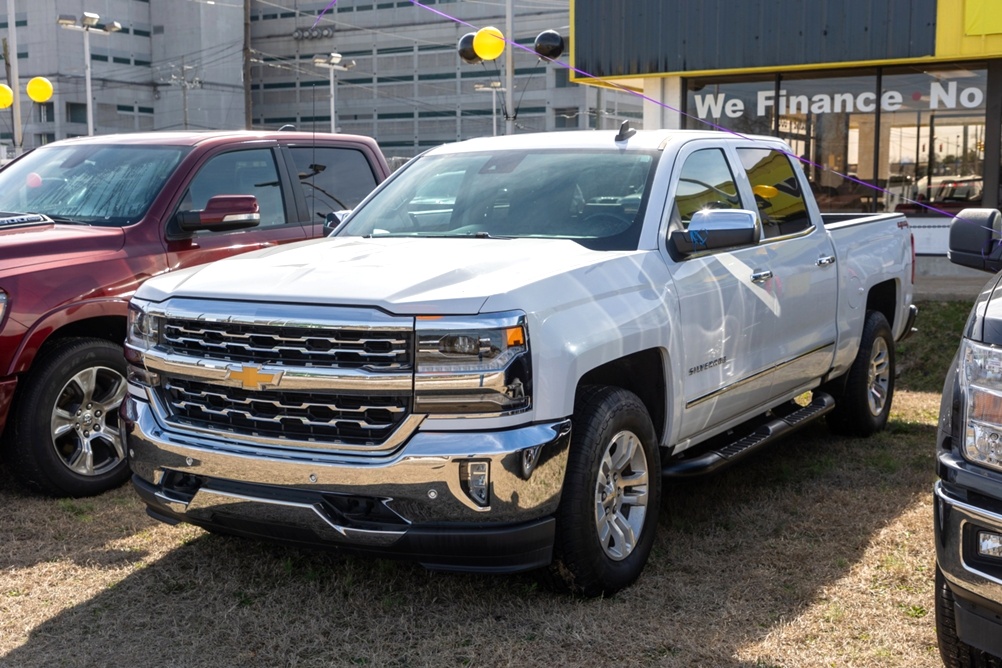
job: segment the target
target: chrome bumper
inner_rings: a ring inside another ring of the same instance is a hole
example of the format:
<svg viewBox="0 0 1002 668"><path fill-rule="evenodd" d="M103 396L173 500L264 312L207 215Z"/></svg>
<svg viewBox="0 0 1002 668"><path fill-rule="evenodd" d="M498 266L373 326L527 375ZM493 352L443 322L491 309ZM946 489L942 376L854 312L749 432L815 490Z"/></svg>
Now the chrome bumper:
<svg viewBox="0 0 1002 668"><path fill-rule="evenodd" d="M560 499L570 438L569 420L492 432L417 432L392 455L347 457L325 451L257 446L164 429L148 403L129 396L124 405L130 461L137 490L158 519L183 521L248 535L282 536L286 529L297 534L293 541L395 551L407 543L409 534L428 536L463 534L472 536L484 530L498 534L534 527L534 541L549 541L544 550L547 561L552 541L552 518ZM472 462L489 464L489 497L485 500L472 496L461 471ZM418 558L428 565L468 570L465 566ZM547 523L546 538L538 538L540 522ZM537 545L535 560L543 559ZM516 570L492 566L489 570Z"/></svg>
<svg viewBox="0 0 1002 668"><path fill-rule="evenodd" d="M1002 534L1002 515L952 497L941 481L937 481L934 490L934 504L937 562L957 601L955 608L957 634L963 642L998 656L1002 656L1002 564L992 564L977 556L972 535L981 529Z"/></svg>

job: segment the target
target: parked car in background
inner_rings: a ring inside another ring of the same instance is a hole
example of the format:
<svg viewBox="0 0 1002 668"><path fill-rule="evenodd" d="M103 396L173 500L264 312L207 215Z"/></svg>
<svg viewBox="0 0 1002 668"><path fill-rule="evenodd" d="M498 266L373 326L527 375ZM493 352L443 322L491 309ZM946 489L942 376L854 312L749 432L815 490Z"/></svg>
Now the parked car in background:
<svg viewBox="0 0 1002 668"><path fill-rule="evenodd" d="M0 172L0 450L18 480L47 494L77 496L95 494L126 480L128 471L118 409L126 393L126 368L121 345L125 337L127 301L144 279L239 253L320 236L329 213L352 208L389 174L387 164L374 140L365 137L291 132L134 133L54 142L19 157Z"/></svg>
<svg viewBox="0 0 1002 668"><path fill-rule="evenodd" d="M937 472L940 480L935 484L936 590L936 624L940 652L946 667L997 668L1002 665L1002 270L1002 213L991 209L967 209L960 212L951 225L949 255L953 263L995 273L977 299L964 330L959 349L945 381L937 437Z"/></svg>
<svg viewBox="0 0 1002 668"><path fill-rule="evenodd" d="M964 209L980 206L983 192L983 179L979 177L946 177L927 188L918 187L912 202L902 202L895 207L896 211L913 215L935 215L939 212L945 212L949 214L955 214Z"/></svg>

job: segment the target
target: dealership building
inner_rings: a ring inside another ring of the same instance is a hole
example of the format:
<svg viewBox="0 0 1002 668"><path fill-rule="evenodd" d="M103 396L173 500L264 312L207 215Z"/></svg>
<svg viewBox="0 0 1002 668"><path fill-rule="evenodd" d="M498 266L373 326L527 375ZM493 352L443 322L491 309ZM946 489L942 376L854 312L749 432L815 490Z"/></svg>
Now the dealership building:
<svg viewBox="0 0 1002 668"><path fill-rule="evenodd" d="M997 11L997 0L749 0L741 3L730 0L632 0L628 3L572 0L573 81L633 90L644 97L643 127L716 129L738 133L780 136L801 156L823 210L852 212L908 209L907 197L950 211L970 206L998 207L1002 135L1002 12ZM911 204L918 241L922 226L945 229L943 216Z"/></svg>

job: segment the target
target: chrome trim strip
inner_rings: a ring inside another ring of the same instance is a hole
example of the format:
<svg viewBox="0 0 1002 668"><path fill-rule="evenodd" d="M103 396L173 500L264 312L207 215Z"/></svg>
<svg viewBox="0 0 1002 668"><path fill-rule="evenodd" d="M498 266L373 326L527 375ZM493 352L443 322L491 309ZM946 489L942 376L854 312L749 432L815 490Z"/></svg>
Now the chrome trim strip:
<svg viewBox="0 0 1002 668"><path fill-rule="evenodd" d="M393 392L408 393L413 392L413 376L410 370L392 373L382 373L358 369L337 369L317 367L291 367L280 365L265 365L198 358L166 353L153 349L142 350L145 367L150 371L208 382L219 386L244 388L244 383L240 379L227 377L232 373L249 366L264 374L274 376L273 382L261 383L258 389L317 392L362 391L368 394L377 394Z"/></svg>
<svg viewBox="0 0 1002 668"><path fill-rule="evenodd" d="M393 316L371 308L332 306L318 304L294 305L280 303L219 301L184 298L173 298L163 303L144 302L143 306L147 314L165 318L250 325L291 326L307 328L336 328L355 331L382 330L409 333L414 329L414 318L410 316Z"/></svg>
<svg viewBox="0 0 1002 668"><path fill-rule="evenodd" d="M937 481L933 491L936 497L951 508L961 510L969 516L980 520L985 524L991 525L990 528L997 528L1002 531L1002 516L957 500L949 496L943 491L941 482ZM996 577L974 568L970 567L963 557L963 526L970 521L966 518L962 518L958 525L959 533L957 546L958 552L957 558L961 566L968 572L998 585L1002 585L1002 579Z"/></svg>
<svg viewBox="0 0 1002 668"><path fill-rule="evenodd" d="M825 351L831 349L834 354L835 341L822 345L795 358L783 362L726 386L718 389L701 397L694 399L686 404L686 409L694 407L707 401L713 400L730 391L757 380L764 376L796 363L805 358Z"/></svg>

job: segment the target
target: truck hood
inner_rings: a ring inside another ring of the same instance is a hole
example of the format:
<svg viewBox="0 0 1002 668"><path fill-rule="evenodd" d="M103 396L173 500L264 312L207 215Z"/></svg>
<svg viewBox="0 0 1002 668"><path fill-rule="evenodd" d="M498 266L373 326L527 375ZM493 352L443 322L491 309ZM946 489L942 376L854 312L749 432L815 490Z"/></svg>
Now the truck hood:
<svg viewBox="0 0 1002 668"><path fill-rule="evenodd" d="M0 225L0 270L6 271L48 262L59 256L80 255L92 256L106 252L110 253L120 250L124 244L124 234L123 229L45 222L36 223Z"/></svg>
<svg viewBox="0 0 1002 668"><path fill-rule="evenodd" d="M334 304L378 307L393 314L470 314L479 312L488 298L626 253L594 252L572 241L547 239L404 238L362 238L354 237L316 240L244 254L199 267L169 274L145 282L135 296L158 302L172 296L212 299Z"/></svg>

